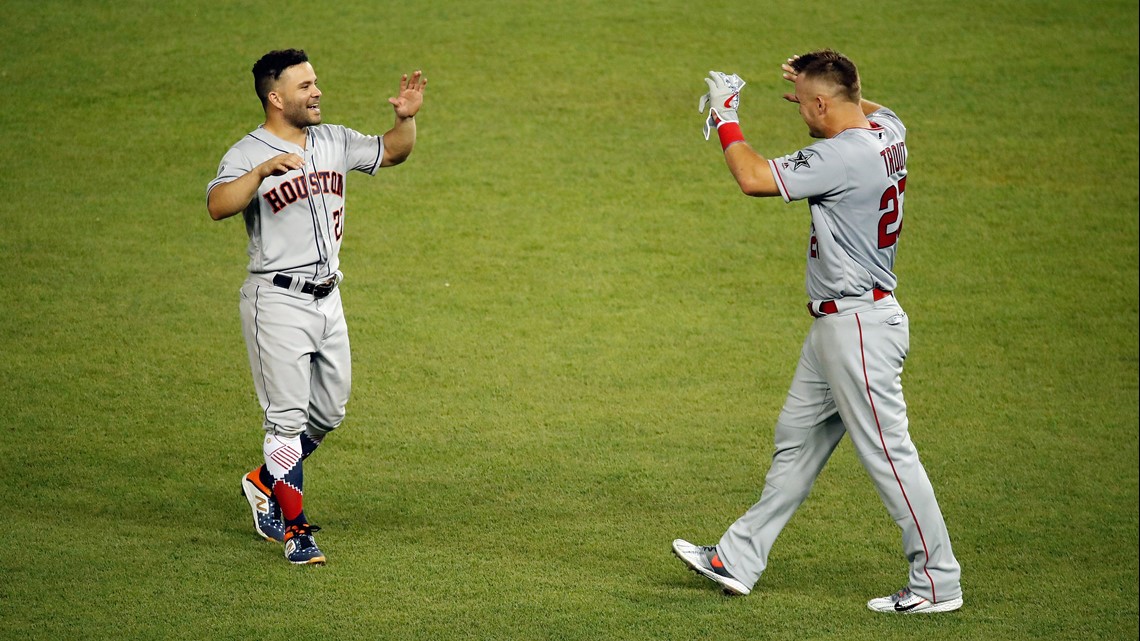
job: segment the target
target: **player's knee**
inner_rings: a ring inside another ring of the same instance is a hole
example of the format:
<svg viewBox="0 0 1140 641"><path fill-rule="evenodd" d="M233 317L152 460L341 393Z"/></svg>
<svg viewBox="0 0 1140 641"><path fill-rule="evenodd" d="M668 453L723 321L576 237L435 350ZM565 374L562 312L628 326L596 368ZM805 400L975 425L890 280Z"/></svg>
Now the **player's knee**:
<svg viewBox="0 0 1140 641"><path fill-rule="evenodd" d="M278 424L266 422L264 426L265 432L287 438L293 438L299 436L306 431L304 425L282 424Z"/></svg>
<svg viewBox="0 0 1140 641"><path fill-rule="evenodd" d="M339 423L331 425L326 425L312 420L306 427L304 431L309 437L318 442L319 442L332 431L339 427Z"/></svg>
<svg viewBox="0 0 1140 641"><path fill-rule="evenodd" d="M310 435L319 434L326 434L337 428L341 424L345 417L345 406L331 407L324 407L315 405L310 406L307 427L309 431Z"/></svg>
<svg viewBox="0 0 1140 641"><path fill-rule="evenodd" d="M296 408L279 410L267 412L263 426L266 432L287 437L295 437L303 433L309 418L304 410Z"/></svg>

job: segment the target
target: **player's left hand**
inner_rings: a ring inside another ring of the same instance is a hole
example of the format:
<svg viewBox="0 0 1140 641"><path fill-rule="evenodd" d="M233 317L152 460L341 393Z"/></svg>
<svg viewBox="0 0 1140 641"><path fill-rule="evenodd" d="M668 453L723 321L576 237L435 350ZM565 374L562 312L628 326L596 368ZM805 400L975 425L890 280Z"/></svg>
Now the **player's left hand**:
<svg viewBox="0 0 1140 641"><path fill-rule="evenodd" d="M739 104L739 94L746 83L736 74L730 75L715 71L710 71L705 81L710 91L699 99L699 113L703 113L706 107L709 106L709 113L704 125L703 134L708 141L711 129L725 122L739 122L737 111Z"/></svg>
<svg viewBox="0 0 1140 641"><path fill-rule="evenodd" d="M799 55L793 55L792 57L787 59L785 63L781 65L783 72L783 78L794 85L798 76L797 73L791 65L795 60L799 58ZM798 103L799 101L794 93L783 93L783 98L789 102Z"/></svg>
<svg viewBox="0 0 1140 641"><path fill-rule="evenodd" d="M389 98L388 102L393 105L397 118L413 118L422 106L424 90L427 81L420 70L415 70L409 80L408 74L403 75L400 82L400 89L397 96Z"/></svg>

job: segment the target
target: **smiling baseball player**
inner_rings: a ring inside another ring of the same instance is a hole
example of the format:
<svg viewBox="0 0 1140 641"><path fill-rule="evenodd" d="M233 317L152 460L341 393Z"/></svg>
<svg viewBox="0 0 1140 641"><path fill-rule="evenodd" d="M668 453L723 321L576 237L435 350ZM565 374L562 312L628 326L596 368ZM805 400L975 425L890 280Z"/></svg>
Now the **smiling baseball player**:
<svg viewBox="0 0 1140 641"><path fill-rule="evenodd" d="M338 286L342 279L338 256L346 226L346 175L353 170L373 175L381 168L401 163L410 155L416 140L415 116L422 105L426 81L418 71L401 79L398 95L388 100L395 112L395 125L382 136L365 135L342 126L322 124L321 94L314 69L303 51L292 49L268 52L253 67L255 89L265 110L265 123L234 144L223 157L216 178L207 185L208 211L217 221L241 213L248 233L249 274L240 291L239 309L256 392L263 411L263 465L241 477L242 491L252 507L255 531L264 538L284 542L285 557L294 564L322 564L327 560L311 536L318 528L309 524L303 509L303 462L343 420L352 382L349 339Z"/></svg>
<svg viewBox="0 0 1140 641"><path fill-rule="evenodd" d="M889 513L902 530L902 544L910 568L907 586L895 594L870 600L867 607L878 612L933 613L957 610L963 603L959 568L934 491L911 440L901 382L902 364L909 350L909 322L894 293L898 280L893 270L902 226L907 173L906 129L893 111L862 98L858 70L848 58L829 49L791 58L783 67L784 78L794 83L796 92L783 96L797 105L811 136L822 140L794 153L768 160L746 144L736 114L744 81L736 76L711 71L699 108L711 107L704 128L706 140L715 126L728 167L743 192L752 196L779 196L788 202L807 199L812 225L806 249L808 311L814 318L775 429L775 452L759 501L734 523L715 546L697 546L678 538L672 550L685 564L733 594L748 595L767 567L768 554L778 535L807 496L815 480L844 434L848 434Z"/></svg>

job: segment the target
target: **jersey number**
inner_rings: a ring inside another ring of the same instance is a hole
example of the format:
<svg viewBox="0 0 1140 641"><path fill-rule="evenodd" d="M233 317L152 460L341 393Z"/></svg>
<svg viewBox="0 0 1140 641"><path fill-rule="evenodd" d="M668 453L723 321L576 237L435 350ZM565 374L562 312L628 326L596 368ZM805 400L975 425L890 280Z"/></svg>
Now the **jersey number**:
<svg viewBox="0 0 1140 641"><path fill-rule="evenodd" d="M902 177L897 186L891 185L882 195L880 201L880 211L883 212L878 224L878 248L885 249L894 246L897 242L902 230L902 220L903 216L902 203L902 197L905 190L906 178Z"/></svg>
<svg viewBox="0 0 1140 641"><path fill-rule="evenodd" d="M341 240L343 232L343 209L339 209L333 212L332 216L334 223L334 232L336 240Z"/></svg>

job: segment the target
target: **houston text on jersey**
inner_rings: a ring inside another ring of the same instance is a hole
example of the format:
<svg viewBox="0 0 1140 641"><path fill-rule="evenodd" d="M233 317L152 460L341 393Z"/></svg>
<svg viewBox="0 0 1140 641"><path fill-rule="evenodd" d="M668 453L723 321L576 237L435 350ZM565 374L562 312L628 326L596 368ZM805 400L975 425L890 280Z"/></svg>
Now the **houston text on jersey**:
<svg viewBox="0 0 1140 641"><path fill-rule="evenodd" d="M300 199L315 195L331 193L343 197L344 176L338 172L328 171L311 172L283 182L268 191L262 196L270 206L275 214L288 205Z"/></svg>

